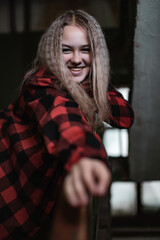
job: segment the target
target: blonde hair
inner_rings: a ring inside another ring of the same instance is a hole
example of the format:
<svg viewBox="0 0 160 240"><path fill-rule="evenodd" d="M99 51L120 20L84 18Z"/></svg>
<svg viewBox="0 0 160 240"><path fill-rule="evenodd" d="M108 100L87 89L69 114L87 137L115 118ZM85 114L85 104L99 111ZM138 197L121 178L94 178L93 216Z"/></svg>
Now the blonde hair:
<svg viewBox="0 0 160 240"><path fill-rule="evenodd" d="M44 66L55 75L62 84L69 92L73 99L78 103L80 108L92 129L96 128L95 127L95 112L97 112L98 117L97 121L97 125L108 119L109 109L107 99L107 89L109 78L110 67L109 62L109 55L105 39L100 26L97 22L94 17L85 12L81 10L76 10L74 11L68 11L55 20L41 38L38 49L37 54L33 67L25 76L28 77L38 70L42 66ZM75 25L81 27L87 31L89 41L91 46L92 58L92 69L90 74L89 74L91 90L93 93L93 98L90 97L82 87L80 84L72 80L72 76L65 63L63 59L62 52L62 37L64 26L68 25Z"/></svg>

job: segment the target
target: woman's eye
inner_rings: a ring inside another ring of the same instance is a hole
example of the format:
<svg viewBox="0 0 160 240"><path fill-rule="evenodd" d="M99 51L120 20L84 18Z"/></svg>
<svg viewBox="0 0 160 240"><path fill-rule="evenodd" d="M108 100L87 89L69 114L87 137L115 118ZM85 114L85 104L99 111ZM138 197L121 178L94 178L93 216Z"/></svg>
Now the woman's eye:
<svg viewBox="0 0 160 240"><path fill-rule="evenodd" d="M70 53L71 51L71 50L67 48L63 48L62 51L64 53Z"/></svg>
<svg viewBox="0 0 160 240"><path fill-rule="evenodd" d="M83 51L82 52L86 53L90 52L90 48L85 48L81 50Z"/></svg>

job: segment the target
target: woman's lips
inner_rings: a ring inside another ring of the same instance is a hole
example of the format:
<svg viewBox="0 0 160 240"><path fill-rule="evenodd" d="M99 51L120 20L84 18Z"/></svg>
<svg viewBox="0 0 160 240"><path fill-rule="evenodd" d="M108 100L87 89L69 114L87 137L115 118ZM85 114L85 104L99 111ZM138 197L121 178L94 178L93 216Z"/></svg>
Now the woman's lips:
<svg viewBox="0 0 160 240"><path fill-rule="evenodd" d="M82 72L84 67L69 67L69 69L73 76L79 76Z"/></svg>

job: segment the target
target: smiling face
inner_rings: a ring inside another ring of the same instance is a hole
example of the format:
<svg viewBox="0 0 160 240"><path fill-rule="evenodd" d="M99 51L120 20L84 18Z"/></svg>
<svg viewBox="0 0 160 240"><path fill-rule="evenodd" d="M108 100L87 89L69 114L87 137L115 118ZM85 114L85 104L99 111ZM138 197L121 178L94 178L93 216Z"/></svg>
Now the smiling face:
<svg viewBox="0 0 160 240"><path fill-rule="evenodd" d="M73 25L68 25L64 27L64 29L62 39L62 50L63 58L73 77L73 80L79 83L83 81L88 75L90 71L92 62L92 59L90 45L87 34L86 30L77 26Z"/></svg>

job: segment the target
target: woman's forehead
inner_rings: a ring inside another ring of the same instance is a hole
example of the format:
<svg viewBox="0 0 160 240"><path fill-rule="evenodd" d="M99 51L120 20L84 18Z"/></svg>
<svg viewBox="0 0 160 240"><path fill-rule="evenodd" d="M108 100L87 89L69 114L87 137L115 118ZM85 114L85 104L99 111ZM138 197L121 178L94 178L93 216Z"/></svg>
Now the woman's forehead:
<svg viewBox="0 0 160 240"><path fill-rule="evenodd" d="M62 42L71 42L69 41L73 42L75 41L78 42L82 42L84 46L85 45L89 44L89 41L87 32L84 28L74 25L68 25L64 27L64 29L62 37Z"/></svg>

